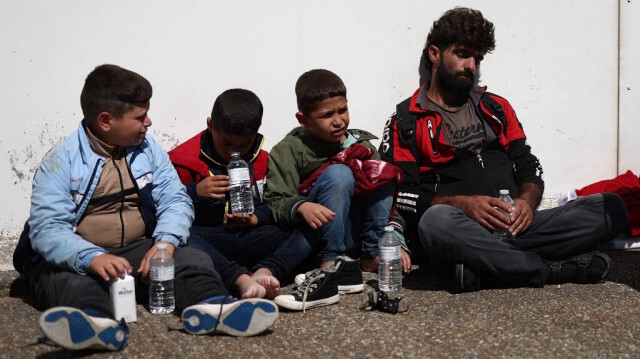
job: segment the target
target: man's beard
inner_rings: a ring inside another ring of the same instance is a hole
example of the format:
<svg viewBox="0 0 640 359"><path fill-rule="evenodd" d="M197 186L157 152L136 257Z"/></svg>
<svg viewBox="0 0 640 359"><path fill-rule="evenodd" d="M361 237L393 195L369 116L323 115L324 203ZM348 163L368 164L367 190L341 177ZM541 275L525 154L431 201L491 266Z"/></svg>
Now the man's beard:
<svg viewBox="0 0 640 359"><path fill-rule="evenodd" d="M461 71L454 73L448 70L445 66L443 62L441 62L436 69L436 74L440 86L446 91L455 96L466 96L473 87L476 81L474 74L469 70Z"/></svg>

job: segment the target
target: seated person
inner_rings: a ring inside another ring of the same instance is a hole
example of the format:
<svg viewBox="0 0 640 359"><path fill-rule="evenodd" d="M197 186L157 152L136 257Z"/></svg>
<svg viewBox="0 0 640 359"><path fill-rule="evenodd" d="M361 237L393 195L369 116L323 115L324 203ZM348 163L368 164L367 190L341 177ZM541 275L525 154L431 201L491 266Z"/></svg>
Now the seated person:
<svg viewBox="0 0 640 359"><path fill-rule="evenodd" d="M277 307L270 301L259 299L236 301L230 297L209 257L196 249L184 247L193 217L193 207L165 152L153 138L146 134L151 122L148 116L152 88L149 82L138 74L114 65L103 65L96 68L87 76L81 96L81 105L84 117L78 129L46 154L34 177L31 201L31 213L14 254L16 269L25 275L38 303L45 311L40 318L40 327L50 341L67 349L97 348L120 351L127 343L130 329L124 319L115 318L109 291L111 283L128 274L134 277L136 298L140 304L148 304L149 262L160 244L166 244L168 252L175 258L175 308L183 311L183 324L187 333L198 334L218 332L241 336L258 334L268 328L278 316ZM234 324L224 321L230 314L240 321Z"/></svg>
<svg viewBox="0 0 640 359"><path fill-rule="evenodd" d="M230 89L219 95L214 104L211 115L207 120L208 128L168 153L195 207L195 219L190 231L189 244L209 254L228 289L237 291L241 298L273 298L279 294L280 282L310 254L311 247L300 231L285 231L271 224L271 211L262 199L266 173L268 153L261 149L263 137L258 131L262 121L263 107L258 97L250 91L241 89ZM239 152L244 160L249 164L254 204L254 214L239 214L229 213L229 179L227 168L232 152ZM245 266L250 266L252 274Z"/></svg>
<svg viewBox="0 0 640 359"><path fill-rule="evenodd" d="M407 233L415 233L431 262L451 265L455 270L455 285L458 290L471 291L494 286L520 287L541 287L547 283L597 283L605 277L610 267L610 259L603 253L595 251L597 246L614 238L627 226L626 210L620 196L610 193L582 197L562 207L537 211L544 188L541 165L529 146L522 126L508 101L477 85L480 62L495 46L494 27L479 11L467 8L456 8L448 11L432 25L423 53L425 82L411 97L398 105L385 130L388 134L381 144L381 157L403 169L407 178L398 192L398 207L408 226ZM515 204L514 208L497 198L501 189L508 190ZM508 230L508 240L497 240L492 233L498 230Z"/></svg>
<svg viewBox="0 0 640 359"><path fill-rule="evenodd" d="M346 88L341 79L331 71L316 68L300 76L295 86L298 108L296 118L302 127L294 129L272 148L269 158L265 199L271 208L275 222L280 225L302 225L303 230L316 249L316 261L321 269L333 266L337 259L348 255L362 260L361 265L364 271L377 272L379 262L378 253L378 242L390 220L396 184L395 179L380 184L365 195L355 195L362 183L357 182L353 169L345 164L334 162L335 156L351 147L369 152L368 159L379 160L379 155L370 141L377 138L366 131L349 129L349 110L347 105ZM343 286L345 292L349 286L363 290L361 271L357 282L343 283L337 278L339 288ZM409 254L402 250L402 264L405 271L410 268ZM395 217L391 222L401 236L403 226L402 220ZM348 265L359 272L358 266ZM314 175L313 184L307 181Z"/></svg>

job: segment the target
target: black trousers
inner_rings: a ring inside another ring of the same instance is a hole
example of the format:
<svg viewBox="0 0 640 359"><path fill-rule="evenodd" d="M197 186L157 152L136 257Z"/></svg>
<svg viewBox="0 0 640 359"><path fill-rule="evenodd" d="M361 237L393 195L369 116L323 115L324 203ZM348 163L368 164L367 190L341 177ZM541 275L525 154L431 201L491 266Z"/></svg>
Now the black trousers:
<svg viewBox="0 0 640 359"><path fill-rule="evenodd" d="M475 221L468 217L459 209L446 205L436 205L428 209L419 220L419 239L429 256L447 262L465 264L480 275L492 277L512 286L543 287L549 275L550 267L544 260L562 260L594 250L598 245L610 241L623 231L627 225L627 214L625 206L621 198L613 193L603 193L579 198L563 206L535 212L533 222L527 230L509 242L500 241L493 238L492 233Z"/></svg>
<svg viewBox="0 0 640 359"><path fill-rule="evenodd" d="M110 317L114 317L110 296L110 283L95 275L81 275L73 271L58 267L42 259L28 266L25 273L38 304L43 310L54 306L67 306L82 309L92 309L97 310ZM176 309L180 310L214 296L228 294L219 275L214 269L211 259L206 253L190 247L180 247L174 252L175 268L174 288L176 305ZM132 275L135 281L136 299L139 304L148 305L148 286L141 282L139 273L137 271L144 256L153 244L151 239L146 238L122 248L108 249L109 253L126 258L133 268Z"/></svg>

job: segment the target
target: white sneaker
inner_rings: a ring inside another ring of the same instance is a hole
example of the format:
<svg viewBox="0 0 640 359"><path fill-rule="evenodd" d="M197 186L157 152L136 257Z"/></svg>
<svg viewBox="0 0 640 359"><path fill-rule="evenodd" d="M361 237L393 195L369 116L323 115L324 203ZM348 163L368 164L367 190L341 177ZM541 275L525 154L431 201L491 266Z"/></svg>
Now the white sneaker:
<svg viewBox="0 0 640 359"><path fill-rule="evenodd" d="M228 297L215 302L202 303L187 307L182 313L182 321L184 328L188 333L197 335L209 333L222 333L234 336L252 336L261 333L270 327L278 317L279 313L278 308L274 303L266 299L254 298L238 300Z"/></svg>
<svg viewBox="0 0 640 359"><path fill-rule="evenodd" d="M39 319L39 326L46 337L58 346L72 350L79 350L89 348L95 349L116 350L121 350L126 346L130 332L130 329L123 319L119 322L114 319L90 316L79 309L68 307L54 307L44 312Z"/></svg>

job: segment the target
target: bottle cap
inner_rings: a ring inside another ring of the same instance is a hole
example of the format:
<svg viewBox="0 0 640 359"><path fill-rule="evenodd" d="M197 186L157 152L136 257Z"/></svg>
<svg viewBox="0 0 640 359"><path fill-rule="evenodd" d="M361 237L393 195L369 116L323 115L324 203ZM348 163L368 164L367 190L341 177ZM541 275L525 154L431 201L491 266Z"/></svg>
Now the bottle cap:
<svg viewBox="0 0 640 359"><path fill-rule="evenodd" d="M509 190L507 189L502 189L499 191L501 195L507 194L507 195L509 194Z"/></svg>
<svg viewBox="0 0 640 359"><path fill-rule="evenodd" d="M163 244L165 243L161 244L158 244L157 249L162 250L166 250L167 248L167 244Z"/></svg>
<svg viewBox="0 0 640 359"><path fill-rule="evenodd" d="M384 228L385 232L392 232L394 231L394 227L392 226L387 226Z"/></svg>

